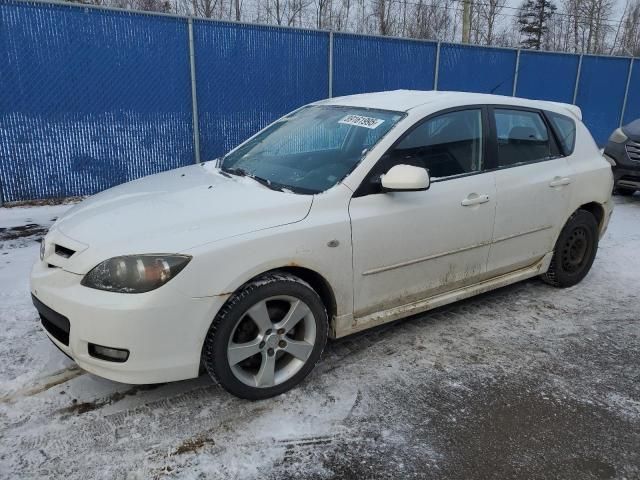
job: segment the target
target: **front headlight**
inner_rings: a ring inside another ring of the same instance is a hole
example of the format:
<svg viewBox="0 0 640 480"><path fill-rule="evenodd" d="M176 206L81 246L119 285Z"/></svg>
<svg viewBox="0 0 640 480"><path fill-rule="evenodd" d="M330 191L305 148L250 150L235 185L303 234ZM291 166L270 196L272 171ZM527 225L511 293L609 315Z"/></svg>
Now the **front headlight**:
<svg viewBox="0 0 640 480"><path fill-rule="evenodd" d="M615 143L625 143L628 139L628 138L621 128L617 128L611 135L608 140Z"/></svg>
<svg viewBox="0 0 640 480"><path fill-rule="evenodd" d="M160 287L176 276L188 263L192 257L187 255L142 254L144 255L135 255L114 257L99 264L86 274L81 283L84 286L96 289L122 293L144 293Z"/></svg>

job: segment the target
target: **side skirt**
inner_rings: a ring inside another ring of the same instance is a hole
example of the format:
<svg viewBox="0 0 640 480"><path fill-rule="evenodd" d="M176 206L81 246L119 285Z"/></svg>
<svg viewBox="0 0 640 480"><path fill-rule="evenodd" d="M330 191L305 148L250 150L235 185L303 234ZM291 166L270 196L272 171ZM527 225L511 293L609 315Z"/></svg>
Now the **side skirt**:
<svg viewBox="0 0 640 480"><path fill-rule="evenodd" d="M554 252L549 252L541 260L530 266L471 285L440 294L432 297L407 304L380 311L364 316L354 318L350 315L341 316L335 319L335 339L405 317L417 314L489 291L540 275L548 270Z"/></svg>

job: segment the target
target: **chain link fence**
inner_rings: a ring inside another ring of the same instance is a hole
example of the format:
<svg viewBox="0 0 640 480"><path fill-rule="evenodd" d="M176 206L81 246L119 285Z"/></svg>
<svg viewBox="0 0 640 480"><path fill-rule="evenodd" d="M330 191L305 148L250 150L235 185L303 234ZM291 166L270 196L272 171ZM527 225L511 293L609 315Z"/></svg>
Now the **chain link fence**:
<svg viewBox="0 0 640 480"><path fill-rule="evenodd" d="M330 96L403 88L472 91L575 103L582 108L585 122L601 146L611 131L620 125L640 116L640 69L631 58L578 55L496 48L244 24L35 1L7 0L0 5L0 200L6 202L92 194L115 185L153 173L217 157L285 113L301 105Z"/></svg>

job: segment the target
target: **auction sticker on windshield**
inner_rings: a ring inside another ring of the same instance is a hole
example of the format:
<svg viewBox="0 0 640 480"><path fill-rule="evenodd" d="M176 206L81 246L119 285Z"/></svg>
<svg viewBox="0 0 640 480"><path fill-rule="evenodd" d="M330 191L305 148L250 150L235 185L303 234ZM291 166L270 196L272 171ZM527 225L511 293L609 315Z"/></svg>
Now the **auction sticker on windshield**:
<svg viewBox="0 0 640 480"><path fill-rule="evenodd" d="M370 129L375 129L384 122L384 120L371 117L362 116L358 115L350 114L342 118L338 123L351 125L358 126Z"/></svg>

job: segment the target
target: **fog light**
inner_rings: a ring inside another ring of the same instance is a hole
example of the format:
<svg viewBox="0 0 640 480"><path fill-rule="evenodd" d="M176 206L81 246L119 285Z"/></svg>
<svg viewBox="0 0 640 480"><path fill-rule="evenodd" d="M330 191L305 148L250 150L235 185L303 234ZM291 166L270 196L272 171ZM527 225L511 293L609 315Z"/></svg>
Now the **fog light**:
<svg viewBox="0 0 640 480"><path fill-rule="evenodd" d="M90 356L104 360L115 362L123 363L128 359L129 355L129 351L124 349L120 349L102 346L90 343L89 344L88 348Z"/></svg>

